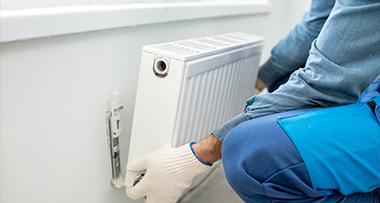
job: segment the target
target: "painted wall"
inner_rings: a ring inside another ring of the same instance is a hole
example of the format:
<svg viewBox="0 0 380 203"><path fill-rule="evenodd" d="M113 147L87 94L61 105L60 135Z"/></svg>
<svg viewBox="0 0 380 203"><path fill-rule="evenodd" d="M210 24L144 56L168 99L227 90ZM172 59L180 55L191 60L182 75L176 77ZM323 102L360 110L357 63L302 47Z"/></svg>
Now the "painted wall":
<svg viewBox="0 0 380 203"><path fill-rule="evenodd" d="M122 119L121 153L122 165L126 163L140 61L141 49L143 45L236 31L243 31L267 37L264 58L268 57L271 48L299 19L308 4L299 0L293 0L291 4L276 0L270 15L251 15L176 22L131 27L15 42L0 44L0 203L19 203L23 202L40 203L72 203L81 202L103 203L108 202L119 203L134 202L127 197L123 189L114 189L109 182L111 177L110 162L106 144L105 113L108 109L108 104L111 98L110 93L117 90L124 108Z"/></svg>
<svg viewBox="0 0 380 203"><path fill-rule="evenodd" d="M28 1L22 0L2 0L0 3L0 8L8 10L24 9L37 8L61 7L64 6L77 6L100 5L116 5L128 3L142 3L149 2L147 3L153 2L151 3L160 2L169 2L182 1L180 0L26 0ZM195 1L193 0L185 0L188 1Z"/></svg>

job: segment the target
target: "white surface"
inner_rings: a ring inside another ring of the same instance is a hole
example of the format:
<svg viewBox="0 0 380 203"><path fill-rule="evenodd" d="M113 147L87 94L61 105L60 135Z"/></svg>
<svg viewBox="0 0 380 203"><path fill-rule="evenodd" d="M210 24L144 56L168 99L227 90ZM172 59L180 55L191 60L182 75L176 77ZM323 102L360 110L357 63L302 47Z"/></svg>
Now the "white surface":
<svg viewBox="0 0 380 203"><path fill-rule="evenodd" d="M246 2L224 2L220 3L214 2L172 3L150 4L131 4L119 5L87 6L65 7L43 8L24 10L3 10L0 14L0 42L5 42L35 38L45 37L107 29L122 27L156 23L205 18L225 16L242 15L258 13L264 13L269 11L269 5L267 1L263 0L258 0Z"/></svg>
<svg viewBox="0 0 380 203"><path fill-rule="evenodd" d="M11 10L20 9L39 8L54 7L73 6L77 6L100 5L109 5L133 3L144 3L144 2L148 3L171 2L177 2L182 1L180 2L189 1L195 1L193 0L26 0L28 1L22 0L4 0L0 1L0 7L3 9Z"/></svg>
<svg viewBox="0 0 380 203"><path fill-rule="evenodd" d="M111 173L109 156L106 143L105 112L109 109L110 93L117 90L124 109L122 113L122 134L120 138L121 161L123 167L127 160L129 142L141 55L141 50L144 45L237 31L238 30L263 36L266 40L264 58L268 57L271 47L299 20L303 11L307 9L307 1L299 0L285 1L277 0L273 4L273 11L269 14L253 15L175 22L123 28L32 40L4 43L0 44L0 203L7 203L88 203L135 203L125 195L124 190L114 188L110 185Z"/></svg>
<svg viewBox="0 0 380 203"><path fill-rule="evenodd" d="M202 58L235 49L258 43L263 41L265 38L253 35L239 32L235 32L233 33L225 34L184 40L177 41L145 46L143 47L143 51L144 51L158 55L164 56L182 61L188 61Z"/></svg>
<svg viewBox="0 0 380 203"><path fill-rule="evenodd" d="M172 139L173 129L175 122L177 112L178 102L180 94L182 77L184 73L182 70L184 63L180 61L174 60L170 60L170 74L164 79L156 77L153 73L153 66L155 55L143 52L142 54L137 93L136 98L130 144L128 160L135 160L139 158L143 158L147 154L164 146L170 146ZM127 179L130 177L134 177L127 172L126 179L125 181L127 186L133 185L134 179ZM158 115L166 115L166 117L158 117Z"/></svg>

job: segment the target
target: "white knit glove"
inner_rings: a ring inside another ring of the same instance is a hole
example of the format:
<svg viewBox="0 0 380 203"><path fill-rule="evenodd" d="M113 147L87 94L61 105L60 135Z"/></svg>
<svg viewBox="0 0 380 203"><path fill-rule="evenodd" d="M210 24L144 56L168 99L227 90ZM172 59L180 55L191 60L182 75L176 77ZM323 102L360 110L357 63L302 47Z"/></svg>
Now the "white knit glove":
<svg viewBox="0 0 380 203"><path fill-rule="evenodd" d="M142 159L133 161L127 164L127 170L134 171L146 171L145 175L139 183L133 187L127 189L127 195L133 199L137 199L146 196L145 203L172 203L176 202L184 190L190 186L194 177L199 174L207 170L210 166L200 162L194 154L189 144L176 148L165 147L151 153Z"/></svg>

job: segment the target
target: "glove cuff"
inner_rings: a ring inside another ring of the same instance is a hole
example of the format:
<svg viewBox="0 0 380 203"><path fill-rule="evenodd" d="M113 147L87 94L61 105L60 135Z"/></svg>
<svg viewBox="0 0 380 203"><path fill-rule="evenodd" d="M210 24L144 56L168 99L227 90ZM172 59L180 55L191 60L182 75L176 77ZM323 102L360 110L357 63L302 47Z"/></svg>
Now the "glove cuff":
<svg viewBox="0 0 380 203"><path fill-rule="evenodd" d="M212 166L212 164L207 163L201 160L194 151L193 147L191 146L197 142L191 142L190 145L191 151L192 149L193 154L198 160L198 161L207 166Z"/></svg>

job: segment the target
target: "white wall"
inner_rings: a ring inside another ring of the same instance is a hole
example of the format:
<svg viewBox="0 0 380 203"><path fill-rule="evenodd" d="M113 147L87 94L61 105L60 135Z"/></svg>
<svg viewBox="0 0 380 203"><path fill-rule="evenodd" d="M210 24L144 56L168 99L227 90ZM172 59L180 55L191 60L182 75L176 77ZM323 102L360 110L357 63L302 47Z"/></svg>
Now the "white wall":
<svg viewBox="0 0 380 203"><path fill-rule="evenodd" d="M111 187L109 181L111 176L110 163L106 145L105 113L108 109L108 103L111 98L110 93L115 90L119 91L120 99L125 108L122 117L121 158L124 166L127 156L140 59L142 45L236 31L242 31L266 36L265 58L269 56L270 49L300 18L303 11L309 6L300 0L286 1L292 3L285 3L280 0L275 0L270 15L254 15L196 20L130 27L16 42L4 43L0 45L0 186L0 203L7 203L64 203L89 202L93 203L120 202L134 202L125 195L124 190ZM10 1L2 1L2 6Z"/></svg>
<svg viewBox="0 0 380 203"><path fill-rule="evenodd" d="M61 7L64 6L79 6L100 5L115 5L129 3L136 3L153 2L151 3L160 2L167 2L182 1L180 0L3 0L1 1L0 2L0 8L8 10L24 9L37 8ZM187 1L194 1L192 0L184 0Z"/></svg>

